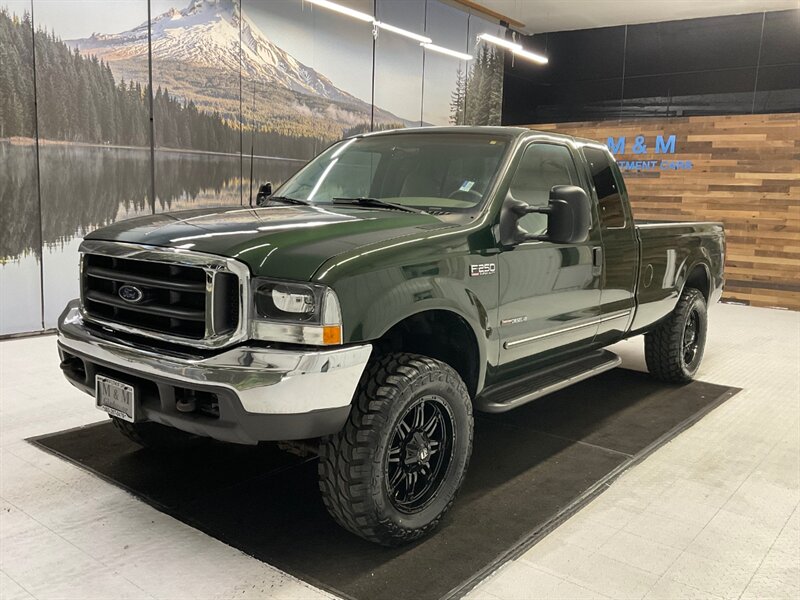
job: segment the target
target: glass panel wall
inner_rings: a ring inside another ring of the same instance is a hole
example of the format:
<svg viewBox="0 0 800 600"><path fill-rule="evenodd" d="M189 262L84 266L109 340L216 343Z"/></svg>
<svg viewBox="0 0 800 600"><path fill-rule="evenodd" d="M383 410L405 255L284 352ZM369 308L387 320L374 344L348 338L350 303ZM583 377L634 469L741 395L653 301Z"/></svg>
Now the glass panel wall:
<svg viewBox="0 0 800 600"><path fill-rule="evenodd" d="M33 0L34 11L39 165L39 187L41 196L42 262L44 289L44 328L52 328L67 302L78 295L78 248L84 235L92 230L115 221L152 212L149 200L149 107L146 98L148 52L147 47L147 0L64 2L60 0ZM114 34L114 30L126 32L131 31L142 35ZM108 23L115 23L110 32Z"/></svg>
<svg viewBox="0 0 800 600"><path fill-rule="evenodd" d="M171 211L221 205L239 205L242 200L240 168L241 158L240 50L241 14L239 0L158 0L151 0L150 37L152 56L154 147L155 211Z"/></svg>
<svg viewBox="0 0 800 600"><path fill-rule="evenodd" d="M40 279L41 272L40 207L37 183L32 29L31 12L32 8L30 0L0 0L0 63L2 67L0 78L0 208L2 212L0 219L0 334L10 334L36 330L42 328L42 313Z"/></svg>
<svg viewBox="0 0 800 600"><path fill-rule="evenodd" d="M86 233L122 219L188 208L248 205L263 181L279 185L313 156L340 138L369 130L436 124L494 122L496 114L488 107L502 94L495 79L485 74L491 62L475 37L484 30L503 33L503 28L437 0L336 0L342 5L367 15L361 20L298 0L0 0L0 208L3 214L0 247L0 336L54 327L65 304L78 295L78 246ZM407 31L432 37L435 44L477 56L469 62L423 49L418 41L372 25L371 17ZM491 81L489 104L481 93Z"/></svg>

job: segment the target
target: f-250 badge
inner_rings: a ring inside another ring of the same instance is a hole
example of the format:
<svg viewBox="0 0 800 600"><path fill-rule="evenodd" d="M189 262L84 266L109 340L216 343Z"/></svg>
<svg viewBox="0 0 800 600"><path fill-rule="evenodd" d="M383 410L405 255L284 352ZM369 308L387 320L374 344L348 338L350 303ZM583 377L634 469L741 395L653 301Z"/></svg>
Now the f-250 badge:
<svg viewBox="0 0 800 600"><path fill-rule="evenodd" d="M475 277L488 275L492 275L496 273L496 263L485 263L483 264L474 264L470 265L470 276Z"/></svg>

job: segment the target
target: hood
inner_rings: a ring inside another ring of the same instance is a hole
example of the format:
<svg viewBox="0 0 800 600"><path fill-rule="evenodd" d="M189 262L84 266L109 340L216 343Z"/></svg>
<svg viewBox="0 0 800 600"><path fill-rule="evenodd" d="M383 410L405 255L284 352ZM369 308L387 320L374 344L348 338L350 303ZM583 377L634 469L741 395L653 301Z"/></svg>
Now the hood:
<svg viewBox="0 0 800 600"><path fill-rule="evenodd" d="M298 280L309 280L320 266L328 259L369 244L453 226L432 215L387 210L327 205L323 206L275 206L260 208L211 208L160 214L122 221L92 232L85 239L116 241L184 249L234 258L248 264L253 275Z"/></svg>

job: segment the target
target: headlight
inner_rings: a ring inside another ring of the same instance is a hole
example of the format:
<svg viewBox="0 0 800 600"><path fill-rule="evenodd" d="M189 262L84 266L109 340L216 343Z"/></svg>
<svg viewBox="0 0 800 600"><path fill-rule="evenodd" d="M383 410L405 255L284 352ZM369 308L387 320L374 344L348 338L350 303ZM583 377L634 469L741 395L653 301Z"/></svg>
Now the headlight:
<svg viewBox="0 0 800 600"><path fill-rule="evenodd" d="M333 290L323 285L307 283L279 281L263 279L253 279L253 309L252 334L256 339L318 345L333 345L342 343L342 332L341 313L337 296Z"/></svg>
<svg viewBox="0 0 800 600"><path fill-rule="evenodd" d="M274 287L271 292L271 301L277 312L308 314L312 313L315 307L315 300L313 294L303 292L299 293L285 290L278 287Z"/></svg>

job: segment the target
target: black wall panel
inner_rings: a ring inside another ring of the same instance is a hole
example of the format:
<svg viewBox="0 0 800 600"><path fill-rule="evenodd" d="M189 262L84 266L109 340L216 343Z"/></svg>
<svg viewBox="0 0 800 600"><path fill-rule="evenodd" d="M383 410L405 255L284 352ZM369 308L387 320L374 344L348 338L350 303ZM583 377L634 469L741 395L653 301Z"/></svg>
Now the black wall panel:
<svg viewBox="0 0 800 600"><path fill-rule="evenodd" d="M627 33L625 75L630 76L701 71L757 66L763 13L750 14L627 26Z"/></svg>
<svg viewBox="0 0 800 600"><path fill-rule="evenodd" d="M619 114L624 117L669 116L684 116L709 114L741 114L751 112L756 78L756 67L710 71L685 72L626 78L622 108Z"/></svg>
<svg viewBox="0 0 800 600"><path fill-rule="evenodd" d="M758 82L754 100L753 113L797 112L800 101L800 63L762 67L758 71Z"/></svg>
<svg viewBox="0 0 800 600"><path fill-rule="evenodd" d="M800 111L800 12L792 10L552 33L523 37L521 41L526 48L547 54L550 62L544 66L507 57L505 73L503 124L518 124L599 120L626 118L784 112Z"/></svg>
<svg viewBox="0 0 800 600"><path fill-rule="evenodd" d="M800 63L800 10L781 11L764 14L764 28L761 49L760 66L777 65L791 63Z"/></svg>
<svg viewBox="0 0 800 600"><path fill-rule="evenodd" d="M570 82L576 80L594 80L615 78L623 76L625 42L624 27L611 27L588 30L564 32L557 35L548 35L546 53L550 57L549 68L544 71L550 73L552 82ZM586 49L593 49L589 53Z"/></svg>

